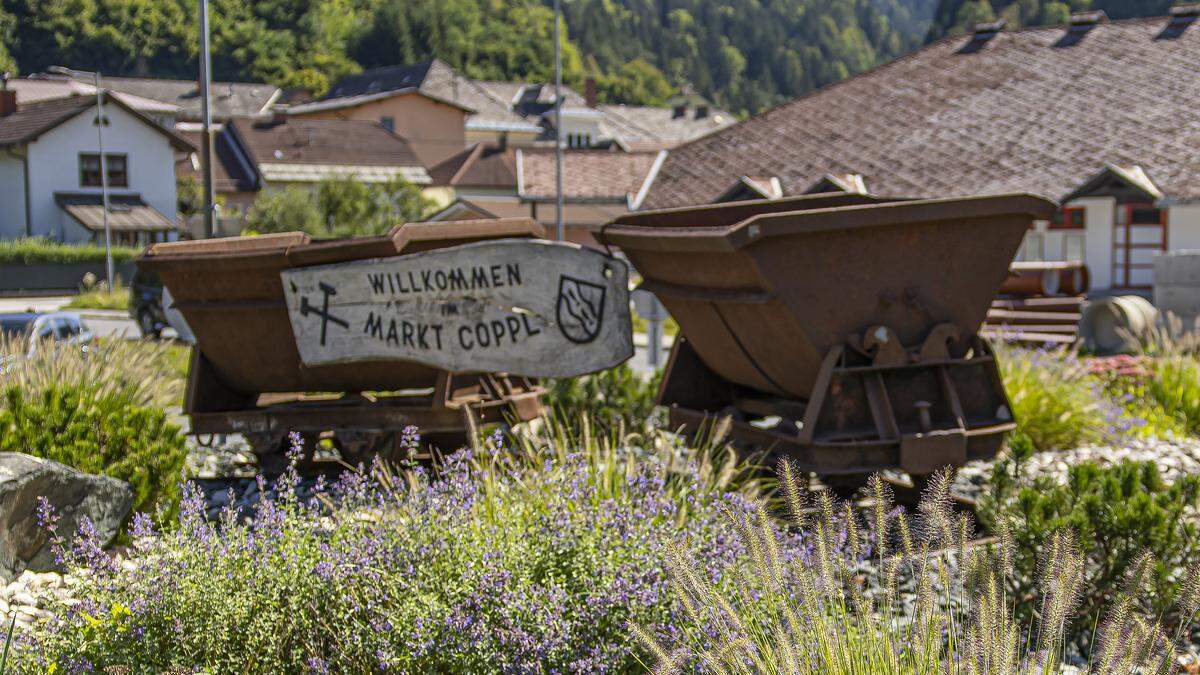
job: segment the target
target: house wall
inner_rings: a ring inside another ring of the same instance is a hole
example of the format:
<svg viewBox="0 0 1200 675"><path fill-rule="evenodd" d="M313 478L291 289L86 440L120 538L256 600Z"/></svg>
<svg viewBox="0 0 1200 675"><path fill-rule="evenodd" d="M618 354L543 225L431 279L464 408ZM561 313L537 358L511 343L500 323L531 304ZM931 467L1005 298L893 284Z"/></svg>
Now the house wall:
<svg viewBox="0 0 1200 675"><path fill-rule="evenodd" d="M464 127L467 113L459 108L433 100L417 93L410 93L370 102L354 107L305 113L296 116L318 119L347 119L380 122L383 117L392 117L395 122L394 132L406 140L422 163L427 168L463 150L467 144Z"/></svg>
<svg viewBox="0 0 1200 675"><path fill-rule="evenodd" d="M1168 210L1168 227L1167 242L1169 250L1200 250L1200 204L1176 204L1170 206Z"/></svg>
<svg viewBox="0 0 1200 675"><path fill-rule="evenodd" d="M99 151L94 111L86 111L41 136L29 146L30 191L33 233L69 242L89 241L93 234L65 215L55 202L54 192L101 193L100 187L86 188L80 186L79 153ZM161 132L117 106L106 105L105 115L109 121L104 133L105 153L125 153L128 158L129 188L110 188L110 194L140 194L144 201L174 221L177 211L174 148Z"/></svg>
<svg viewBox="0 0 1200 675"><path fill-rule="evenodd" d="M498 145L501 141L502 136L506 137L505 141L508 145L516 147L530 147L536 145L538 133L530 132L504 132L467 129L465 133L465 141L468 145L481 142Z"/></svg>
<svg viewBox="0 0 1200 675"><path fill-rule="evenodd" d="M1116 201L1113 197L1094 197L1072 201L1070 206L1081 206L1085 208L1085 219L1086 253L1084 261L1088 266L1091 280L1091 287L1094 291L1109 289L1113 282L1113 230Z"/></svg>
<svg viewBox="0 0 1200 675"><path fill-rule="evenodd" d="M0 238L17 238L25 235L25 218L23 166L20 159L0 150Z"/></svg>

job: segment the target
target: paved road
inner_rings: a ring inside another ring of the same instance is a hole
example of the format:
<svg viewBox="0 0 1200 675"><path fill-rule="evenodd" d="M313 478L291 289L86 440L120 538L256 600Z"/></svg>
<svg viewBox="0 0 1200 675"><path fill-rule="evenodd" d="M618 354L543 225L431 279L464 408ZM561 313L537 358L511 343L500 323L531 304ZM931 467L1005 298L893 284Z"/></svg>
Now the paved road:
<svg viewBox="0 0 1200 675"><path fill-rule="evenodd" d="M136 340L140 335L135 322L122 311L86 310L79 312L94 334L100 337L123 337ZM44 312L58 311L71 300L71 296L46 296L42 297L30 297L0 298L0 313L8 313L29 311Z"/></svg>

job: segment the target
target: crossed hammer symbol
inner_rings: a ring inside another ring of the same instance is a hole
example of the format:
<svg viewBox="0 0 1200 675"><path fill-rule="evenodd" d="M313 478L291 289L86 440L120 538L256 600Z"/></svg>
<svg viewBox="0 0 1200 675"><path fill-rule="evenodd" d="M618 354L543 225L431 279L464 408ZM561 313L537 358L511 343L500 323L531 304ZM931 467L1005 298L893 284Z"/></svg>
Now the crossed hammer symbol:
<svg viewBox="0 0 1200 675"><path fill-rule="evenodd" d="M319 309L310 303L307 296L301 296L300 312L303 317L312 314L320 316L322 320L320 339L321 347L326 345L327 325L332 322L344 328L349 328L348 322L331 314L329 310L330 297L338 293L335 288L323 282L319 282L318 285L323 294L323 306Z"/></svg>

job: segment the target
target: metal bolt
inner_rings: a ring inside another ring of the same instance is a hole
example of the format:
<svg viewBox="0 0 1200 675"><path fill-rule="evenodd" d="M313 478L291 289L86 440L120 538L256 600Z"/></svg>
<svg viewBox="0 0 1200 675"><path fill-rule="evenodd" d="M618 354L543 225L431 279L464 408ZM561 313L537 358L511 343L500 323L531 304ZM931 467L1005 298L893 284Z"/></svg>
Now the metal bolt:
<svg viewBox="0 0 1200 675"><path fill-rule="evenodd" d="M930 414L931 403L926 401L918 401L914 403L914 407L917 411L918 415L919 423L922 432L928 433L932 428L931 412Z"/></svg>

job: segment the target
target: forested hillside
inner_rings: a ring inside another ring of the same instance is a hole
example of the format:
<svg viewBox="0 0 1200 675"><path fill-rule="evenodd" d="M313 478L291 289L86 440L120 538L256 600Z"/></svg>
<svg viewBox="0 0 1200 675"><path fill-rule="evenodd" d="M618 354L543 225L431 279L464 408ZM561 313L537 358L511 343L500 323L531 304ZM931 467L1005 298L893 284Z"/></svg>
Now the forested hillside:
<svg viewBox="0 0 1200 675"><path fill-rule="evenodd" d="M1005 18L1009 27L1064 24L1072 12L1094 9L1104 10L1110 19L1116 19L1167 14L1173 0L941 0L926 37L930 41L948 34L965 31L978 22Z"/></svg>
<svg viewBox="0 0 1200 675"><path fill-rule="evenodd" d="M567 83L580 86L585 77L597 77L602 99L660 104L687 83L704 96L739 113L750 113L908 52L926 41L994 16L1006 16L1014 26L1058 21L1090 0L1085 0L948 0L563 0L567 26L564 66ZM212 0L214 71L219 79L262 80L321 93L339 76L364 68L437 57L478 78L548 80L552 73L552 12L544 0ZM58 63L113 74L190 78L196 75L197 0L0 0L0 68L28 74ZM1094 0L1114 17L1163 12L1170 0Z"/></svg>

